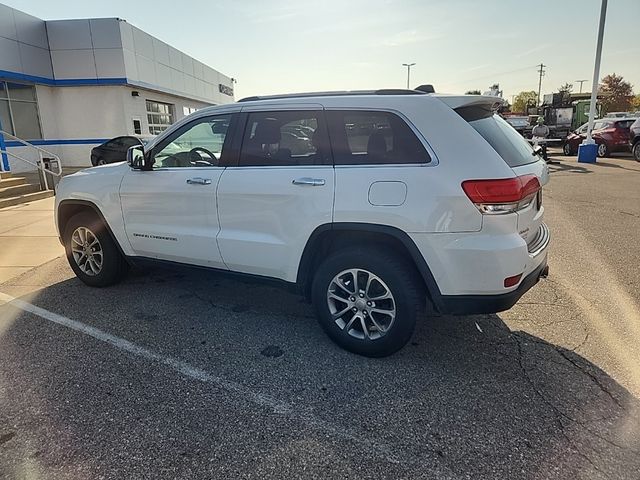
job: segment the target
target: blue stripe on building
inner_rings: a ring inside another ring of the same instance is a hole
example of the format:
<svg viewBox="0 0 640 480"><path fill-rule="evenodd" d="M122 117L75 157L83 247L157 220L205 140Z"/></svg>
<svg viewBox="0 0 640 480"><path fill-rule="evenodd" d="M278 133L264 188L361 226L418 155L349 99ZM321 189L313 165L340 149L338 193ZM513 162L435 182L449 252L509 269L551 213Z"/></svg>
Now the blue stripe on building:
<svg viewBox="0 0 640 480"><path fill-rule="evenodd" d="M110 139L106 138L98 138L96 139L51 139L29 140L28 141L30 144L38 146L67 145L82 145L101 144ZM17 141L7 141L3 143L5 143L6 147L21 147L25 145Z"/></svg>
<svg viewBox="0 0 640 480"><path fill-rule="evenodd" d="M15 80L41 84L52 86L72 86L95 85L126 85L128 80L124 77L102 78L61 79L52 79L45 77L31 75L2 70L0 70L0 78L7 80Z"/></svg>

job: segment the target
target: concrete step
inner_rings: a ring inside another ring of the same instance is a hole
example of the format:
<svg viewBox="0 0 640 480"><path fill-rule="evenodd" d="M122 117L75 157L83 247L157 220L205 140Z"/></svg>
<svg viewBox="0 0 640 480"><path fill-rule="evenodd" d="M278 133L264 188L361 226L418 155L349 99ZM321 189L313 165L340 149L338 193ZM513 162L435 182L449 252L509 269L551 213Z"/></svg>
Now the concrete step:
<svg viewBox="0 0 640 480"><path fill-rule="evenodd" d="M45 191L38 191L33 193L29 193L24 195L19 195L14 197L4 198L0 199L0 209L16 205L47 198L54 196L54 192L51 190L47 190Z"/></svg>
<svg viewBox="0 0 640 480"><path fill-rule="evenodd" d="M0 172L0 179L7 179L12 177L12 176L11 172Z"/></svg>
<svg viewBox="0 0 640 480"><path fill-rule="evenodd" d="M37 192L41 190L39 185L28 184L26 183L22 185L16 185L12 186L4 187L4 185L0 185L0 193L0 199L9 198L27 194Z"/></svg>
<svg viewBox="0 0 640 480"><path fill-rule="evenodd" d="M0 188L4 188L12 186L20 185L24 185L28 183L26 178L22 177L12 177L8 178L0 179Z"/></svg>

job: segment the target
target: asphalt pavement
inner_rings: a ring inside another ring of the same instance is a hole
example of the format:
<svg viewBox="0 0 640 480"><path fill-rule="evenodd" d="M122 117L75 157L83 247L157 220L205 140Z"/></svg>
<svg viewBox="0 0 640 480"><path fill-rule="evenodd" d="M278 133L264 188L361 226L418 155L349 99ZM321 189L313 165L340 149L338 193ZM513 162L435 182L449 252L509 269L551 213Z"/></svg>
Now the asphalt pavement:
<svg viewBox="0 0 640 480"><path fill-rule="evenodd" d="M547 222L551 230L550 276L529 292L513 309L499 314L461 317L439 316L422 319L410 344L392 357L371 360L342 351L324 335L303 299L272 286L258 285L200 271L136 270L118 286L98 290L83 286L60 256L0 285L0 479L317 478L536 479L639 479L640 463L640 255L636 240L640 231L640 165L627 157L602 159L595 165L577 164L574 158L561 157L543 194Z"/></svg>

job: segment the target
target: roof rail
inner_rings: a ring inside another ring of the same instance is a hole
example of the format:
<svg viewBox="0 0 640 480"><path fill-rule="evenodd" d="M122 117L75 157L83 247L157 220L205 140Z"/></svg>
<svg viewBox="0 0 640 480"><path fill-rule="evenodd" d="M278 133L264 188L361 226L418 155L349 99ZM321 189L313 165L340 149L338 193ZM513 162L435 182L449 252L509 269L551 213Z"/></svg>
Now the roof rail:
<svg viewBox="0 0 640 480"><path fill-rule="evenodd" d="M343 91L308 92L302 93L283 94L262 96L252 96L243 98L237 101L239 102L245 102L261 100L296 98L316 97L339 96L375 95L422 95L426 92L416 90L406 89L380 89L376 90L365 90Z"/></svg>

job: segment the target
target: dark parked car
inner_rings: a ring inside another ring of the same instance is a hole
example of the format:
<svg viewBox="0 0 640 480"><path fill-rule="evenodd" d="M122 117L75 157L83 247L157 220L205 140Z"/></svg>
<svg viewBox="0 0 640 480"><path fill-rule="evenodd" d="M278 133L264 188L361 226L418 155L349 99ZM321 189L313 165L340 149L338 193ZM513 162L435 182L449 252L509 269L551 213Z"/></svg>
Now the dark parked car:
<svg viewBox="0 0 640 480"><path fill-rule="evenodd" d="M631 125L629 135L629 141L632 152L635 159L640 162L640 118L639 118Z"/></svg>
<svg viewBox="0 0 640 480"><path fill-rule="evenodd" d="M131 136L121 136L112 139L92 149L91 154L91 162L93 166L126 161L126 154L128 149L133 146L143 145L145 141L137 137Z"/></svg>
<svg viewBox="0 0 640 480"><path fill-rule="evenodd" d="M607 157L611 152L629 151L629 134L631 125L636 120L632 118L604 118L595 121L592 136L598 146L598 157ZM563 151L565 155L573 155L577 153L578 147L586 137L588 124L584 124L574 132L570 132L563 145Z"/></svg>
<svg viewBox="0 0 640 480"><path fill-rule="evenodd" d="M529 120L527 116L508 116L503 118L517 131L517 132L524 136L526 131L529 126Z"/></svg>

